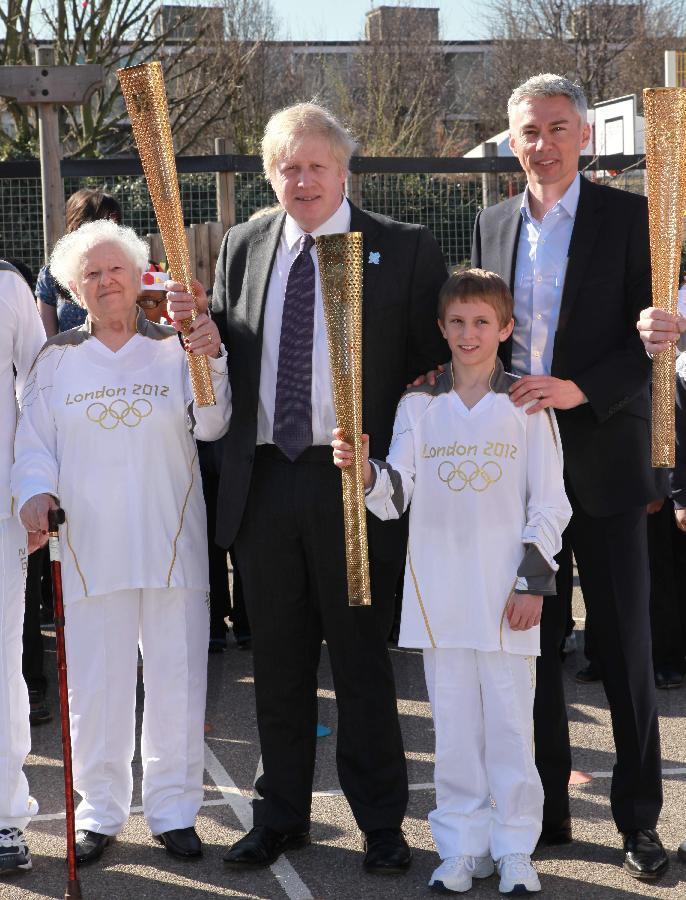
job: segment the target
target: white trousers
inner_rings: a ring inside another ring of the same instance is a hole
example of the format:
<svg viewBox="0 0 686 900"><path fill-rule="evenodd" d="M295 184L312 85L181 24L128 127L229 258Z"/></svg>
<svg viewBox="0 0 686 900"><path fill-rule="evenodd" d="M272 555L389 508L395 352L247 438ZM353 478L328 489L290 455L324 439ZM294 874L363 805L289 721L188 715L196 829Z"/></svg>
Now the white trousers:
<svg viewBox="0 0 686 900"><path fill-rule="evenodd" d="M144 814L153 834L192 826L203 799L204 735L209 617L206 592L181 589L127 590L70 601L65 607L65 632L67 656L74 785L82 799L76 811L76 827L114 836L122 829L129 815L133 783L131 764L135 747L135 721L138 644L143 658L144 704L141 746Z"/></svg>
<svg viewBox="0 0 686 900"><path fill-rule="evenodd" d="M436 740L435 765L436 809L429 814L429 822L440 858L464 855L483 856L490 854L496 860L509 853L532 853L541 831L543 807L543 788L535 765L533 747L533 705L535 689L535 658L500 651L484 652L466 649L424 649L425 676L433 715Z"/></svg>
<svg viewBox="0 0 686 900"><path fill-rule="evenodd" d="M30 749L29 705L27 688L22 673L22 641L24 614L26 570L28 561L26 532L16 518L0 519L0 827L14 827L24 830L39 807L29 795L28 783L22 768Z"/></svg>

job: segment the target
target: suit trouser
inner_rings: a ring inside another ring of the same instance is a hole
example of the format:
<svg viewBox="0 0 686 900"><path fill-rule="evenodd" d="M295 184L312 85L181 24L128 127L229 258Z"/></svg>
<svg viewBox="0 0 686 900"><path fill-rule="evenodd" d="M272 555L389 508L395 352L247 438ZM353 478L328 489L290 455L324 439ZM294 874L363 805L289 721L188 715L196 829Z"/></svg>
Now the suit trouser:
<svg viewBox="0 0 686 900"><path fill-rule="evenodd" d="M541 831L543 788L534 762L533 743L533 702L535 690L535 658L499 651L486 652L460 648L440 648L423 650L426 682L431 705L436 738L435 769L436 809L428 814L431 830L440 858L467 856L500 858L509 853L532 854Z"/></svg>
<svg viewBox="0 0 686 900"><path fill-rule="evenodd" d="M562 573L558 596L544 596L540 632L541 653L537 660L536 687L534 706L535 746L535 759L545 793L543 816L544 825L557 825L569 817L568 783L571 771L571 753L566 704L564 690L560 648L567 632L568 620L568 604L564 601L565 593L572 587L563 581L571 566L571 544L568 529L563 533L563 547L557 558Z"/></svg>
<svg viewBox="0 0 686 900"><path fill-rule="evenodd" d="M625 513L606 517L593 517L584 512L568 483L566 489L574 512L567 531L578 565L586 607L593 622L593 658L599 669L609 704L616 752L611 791L611 808L618 829L623 832L656 826L662 805L661 760L651 649L649 609L649 580L645 507L636 507ZM559 740L556 746L538 746L545 733L545 717L562 718L562 707L548 706L543 681L545 671L557 671L560 666L559 652L550 653L553 648L549 633L560 630L554 604L546 599L541 627L541 647L546 659L539 671L535 709L535 735L537 756L544 753L551 764L557 756L557 770L553 765L540 769L545 793L544 821L552 824L559 821L568 805L567 787L562 784L569 753L569 742Z"/></svg>
<svg viewBox="0 0 686 900"><path fill-rule="evenodd" d="M33 552L29 558L27 571L23 633L23 646L22 671L29 690L38 690L44 693L48 684L44 671L44 651L41 624L42 577L44 566L44 556L48 551L47 546Z"/></svg>
<svg viewBox="0 0 686 900"><path fill-rule="evenodd" d="M323 638L327 643L338 707L337 758L339 781L361 831L401 826L408 799L407 772L396 706L395 687L387 640L393 616L394 592L400 560L387 565L371 560L372 606L352 608L348 606L340 474L333 464L329 447L312 448L293 464L272 447L258 447L247 502L235 547L244 588L252 639L257 715L264 772L255 786L262 799L253 802L255 824L265 824L284 833L309 829L317 718L317 674Z"/></svg>
<svg viewBox="0 0 686 900"><path fill-rule="evenodd" d="M138 651L139 642L143 661L144 703L141 746L143 773L143 812L153 834L192 826L203 799L204 728L209 622L206 591L171 589L127 590L69 601L65 609L65 633L68 673L74 785L82 799L76 811L76 827L114 836L123 828L129 814L133 782L131 764L135 747L135 721Z"/></svg>
<svg viewBox="0 0 686 900"><path fill-rule="evenodd" d="M677 529L674 523L674 506L668 498L660 510L647 517L647 529L651 579L650 600L650 610L653 656L655 667L668 666L683 672L686 649L685 634L686 628L686 610L684 604L684 576L682 555L686 544L686 535Z"/></svg>
<svg viewBox="0 0 686 900"><path fill-rule="evenodd" d="M27 560L26 532L15 517L0 520L0 827L15 827L23 830L39 807L29 795L28 783L22 768L30 748L29 704L27 687L22 674L22 636L24 613L24 597Z"/></svg>

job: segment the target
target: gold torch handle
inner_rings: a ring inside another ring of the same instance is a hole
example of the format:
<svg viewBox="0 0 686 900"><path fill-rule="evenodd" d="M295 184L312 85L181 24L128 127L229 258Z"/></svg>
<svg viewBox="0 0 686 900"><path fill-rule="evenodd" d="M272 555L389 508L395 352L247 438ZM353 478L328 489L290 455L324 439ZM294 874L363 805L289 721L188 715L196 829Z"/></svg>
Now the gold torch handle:
<svg viewBox="0 0 686 900"><path fill-rule="evenodd" d="M159 61L118 70L118 76L163 242L172 278L183 284L189 293L193 293L189 251L185 232L162 66ZM216 404L208 359L206 355L187 353L194 400L198 406L210 406ZM182 333L188 337L196 312L182 324Z"/></svg>
<svg viewBox="0 0 686 900"><path fill-rule="evenodd" d="M678 277L683 233L683 219L686 212L686 89L678 88L644 89L645 136L649 210L653 305L675 315L677 308ZM673 467L675 463L675 348L673 344L669 349L655 355L653 363L652 410L652 463L654 467Z"/></svg>
<svg viewBox="0 0 686 900"><path fill-rule="evenodd" d="M316 237L316 243L327 332L337 422L346 440L353 448L353 465L342 471L342 484L348 593L350 606L371 605L367 537L362 444L362 236L359 231Z"/></svg>

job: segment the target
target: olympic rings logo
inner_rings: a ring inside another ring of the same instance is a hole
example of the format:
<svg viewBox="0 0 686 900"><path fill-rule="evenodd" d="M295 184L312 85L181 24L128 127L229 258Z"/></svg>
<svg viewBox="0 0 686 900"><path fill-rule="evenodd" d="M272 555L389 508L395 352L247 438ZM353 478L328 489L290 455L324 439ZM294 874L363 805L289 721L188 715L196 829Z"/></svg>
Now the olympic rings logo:
<svg viewBox="0 0 686 900"><path fill-rule="evenodd" d="M456 464L450 461L443 461L438 468L438 475L440 480L448 485L449 489L455 492L460 492L468 486L476 492L483 492L502 477L502 469L497 462L490 460L481 465L472 459L467 459Z"/></svg>
<svg viewBox="0 0 686 900"><path fill-rule="evenodd" d="M90 403L86 411L88 419L106 430L114 430L120 423L129 428L137 427L144 418L152 413L152 404L146 399L137 399L131 404L120 398L107 405L101 402Z"/></svg>

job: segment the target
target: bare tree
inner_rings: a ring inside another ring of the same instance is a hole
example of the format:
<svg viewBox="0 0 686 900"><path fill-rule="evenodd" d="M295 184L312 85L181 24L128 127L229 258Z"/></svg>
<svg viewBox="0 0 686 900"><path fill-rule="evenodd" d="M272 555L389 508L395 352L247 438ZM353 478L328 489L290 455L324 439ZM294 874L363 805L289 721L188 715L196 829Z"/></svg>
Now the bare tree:
<svg viewBox="0 0 686 900"><path fill-rule="evenodd" d="M537 72L549 71L566 75L581 84L590 104L628 93L641 94L643 87L663 83L663 49L682 45L684 0L538 0L488 0L485 13L494 44L485 58L483 73L472 84L473 102L481 109L483 132L497 132L507 127L506 106L508 96L516 85Z"/></svg>
<svg viewBox="0 0 686 900"><path fill-rule="evenodd" d="M225 35L225 13L221 7L183 6L153 6L146 0L46 0L38 7L33 0L10 0L7 13L0 7L0 18L7 31L0 62L7 64L33 63L33 47L39 39L54 46L57 64L98 63L104 67L105 83L83 107L64 107L60 114L65 155L78 156L110 155L129 148L131 141L130 130L122 127L126 114L116 78L116 69L161 58L164 67L172 124L179 153L195 146L215 123L220 123L227 116L226 97L237 89L231 80L232 70L237 67L236 60L229 67L224 53ZM6 107L14 122L14 134L0 134L0 153L5 156L35 150L37 127L33 110L7 102ZM251 55L250 46L242 46L239 53L242 62Z"/></svg>
<svg viewBox="0 0 686 900"><path fill-rule="evenodd" d="M347 123L358 138L362 152L368 155L432 155L450 150L453 126L449 124L450 98L450 73L447 69L445 47L439 45L437 27L413 14L426 12L402 5L391 9L383 8L385 16L382 27L368 27L366 38L354 52L329 59L324 66L321 94Z"/></svg>
<svg viewBox="0 0 686 900"><path fill-rule="evenodd" d="M33 55L30 22L32 11L32 0L7 0L7 8L0 4L0 21L4 27L5 33L4 40L0 42L0 65L16 65L33 63ZM11 101L0 98L0 111L5 109L13 119L15 132L12 140L0 128L0 158L10 156L23 157L36 155L37 143L37 124L35 115L29 115L27 109Z"/></svg>

